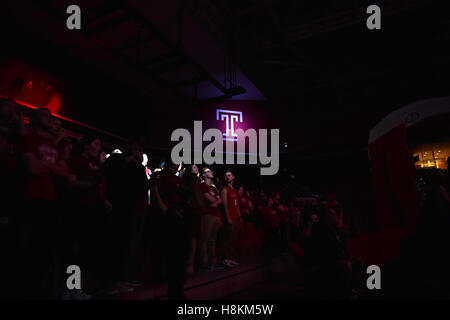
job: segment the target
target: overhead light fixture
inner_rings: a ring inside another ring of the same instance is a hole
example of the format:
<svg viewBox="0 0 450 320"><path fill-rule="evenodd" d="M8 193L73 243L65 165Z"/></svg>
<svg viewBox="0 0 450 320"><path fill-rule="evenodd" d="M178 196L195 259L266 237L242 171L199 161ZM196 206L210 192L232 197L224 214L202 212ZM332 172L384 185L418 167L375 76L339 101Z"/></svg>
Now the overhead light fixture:
<svg viewBox="0 0 450 320"><path fill-rule="evenodd" d="M245 88L241 86L237 86L227 89L227 95L232 96L243 94L247 92Z"/></svg>

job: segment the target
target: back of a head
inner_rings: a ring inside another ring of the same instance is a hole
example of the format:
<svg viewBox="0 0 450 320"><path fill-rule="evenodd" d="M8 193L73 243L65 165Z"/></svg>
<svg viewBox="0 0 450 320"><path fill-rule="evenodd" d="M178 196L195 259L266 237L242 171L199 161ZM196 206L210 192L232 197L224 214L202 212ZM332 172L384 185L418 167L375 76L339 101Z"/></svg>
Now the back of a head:
<svg viewBox="0 0 450 320"><path fill-rule="evenodd" d="M49 117L50 119L52 116L50 110L47 108L39 107L41 108L34 109L32 112L30 119L30 123L33 128L37 128L42 126L43 124L41 118L42 115L45 115Z"/></svg>
<svg viewBox="0 0 450 320"><path fill-rule="evenodd" d="M131 141L127 146L124 151L127 156L137 154L135 153L143 152L143 148L139 141Z"/></svg>
<svg viewBox="0 0 450 320"><path fill-rule="evenodd" d="M177 164L172 161L171 157L165 157L164 162L164 166L162 169L162 174L165 175L171 175L175 174L178 170L178 168L180 165L181 164Z"/></svg>
<svg viewBox="0 0 450 320"><path fill-rule="evenodd" d="M324 224L333 226L337 225L338 222L338 218L337 214L334 209L333 209L329 207L325 206L321 208L319 212L319 221Z"/></svg>
<svg viewBox="0 0 450 320"><path fill-rule="evenodd" d="M94 135L86 135L78 138L73 148L73 153L76 155L80 155L84 152L85 148L91 144L94 140L98 139L100 138Z"/></svg>

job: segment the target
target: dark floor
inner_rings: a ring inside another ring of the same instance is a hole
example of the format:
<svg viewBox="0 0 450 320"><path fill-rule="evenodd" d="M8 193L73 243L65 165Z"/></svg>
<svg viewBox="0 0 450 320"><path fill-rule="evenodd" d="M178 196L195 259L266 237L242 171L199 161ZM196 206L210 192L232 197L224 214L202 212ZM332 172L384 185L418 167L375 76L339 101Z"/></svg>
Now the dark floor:
<svg viewBox="0 0 450 320"><path fill-rule="evenodd" d="M305 294L304 281L299 272L288 272L276 276L270 280L264 282L251 287L245 290L229 296L224 299L237 300L294 300L306 298Z"/></svg>

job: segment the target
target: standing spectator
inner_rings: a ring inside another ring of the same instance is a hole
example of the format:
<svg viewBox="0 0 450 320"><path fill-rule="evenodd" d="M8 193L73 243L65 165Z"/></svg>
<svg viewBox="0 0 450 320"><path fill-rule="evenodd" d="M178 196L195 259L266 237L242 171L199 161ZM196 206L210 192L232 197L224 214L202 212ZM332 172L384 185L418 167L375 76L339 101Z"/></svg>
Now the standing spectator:
<svg viewBox="0 0 450 320"><path fill-rule="evenodd" d="M138 277L138 251L143 235L143 230L145 223L145 218L147 211L147 201L149 185L144 166L142 165L143 159L143 150L139 143L133 143L128 148L126 154L126 163L125 172L128 181L123 185L126 197L126 201L129 206L130 223L129 240L129 250L125 265L125 278L127 282L134 286L139 284Z"/></svg>
<svg viewBox="0 0 450 320"><path fill-rule="evenodd" d="M245 192L244 186L240 186L238 191L239 195L238 200L238 204L241 215L244 222L251 220L251 216L253 212L253 205L251 199L249 195L249 191Z"/></svg>
<svg viewBox="0 0 450 320"><path fill-rule="evenodd" d="M168 288L168 298L171 300L182 300L186 299L184 292L184 285L186 278L186 272L189 255L189 239L191 238L192 226L190 212L186 210L188 206L183 205L189 200L183 197L183 190L188 195L187 188L182 188L181 179L176 175L179 165L168 160L165 167L152 191L155 195L156 202L164 217L165 230L164 239L167 244L167 248L166 252L167 256Z"/></svg>
<svg viewBox="0 0 450 320"><path fill-rule="evenodd" d="M312 284L318 295L336 298L341 298L348 297L351 291L352 269L352 264L343 238L338 228L339 222L339 217L333 209L326 207L322 209L318 223L314 224L310 241L305 252L307 260L316 269L316 281Z"/></svg>
<svg viewBox="0 0 450 320"><path fill-rule="evenodd" d="M255 224L257 227L262 229L264 226L264 219L263 212L265 207L266 207L268 199L266 194L263 190L259 190L259 191L256 196L255 207L255 213L254 218Z"/></svg>
<svg viewBox="0 0 450 320"><path fill-rule="evenodd" d="M276 253L280 246L280 239L279 220L276 207L272 198L269 198L266 206L263 211L264 223L264 234L263 245L265 252L266 258L270 258Z"/></svg>
<svg viewBox="0 0 450 320"><path fill-rule="evenodd" d="M224 210L225 223L224 230L224 257L223 264L229 267L233 267L239 265L239 263L235 261L235 248L239 223L242 223L242 217L241 217L238 205L238 191L233 187L235 176L231 171L227 171L224 175L224 179L226 183L222 190L221 194Z"/></svg>
<svg viewBox="0 0 450 320"><path fill-rule="evenodd" d="M240 185L238 193L239 193L238 202L239 209L244 223L242 225L239 231L239 252L241 256L248 256L252 250L252 248L254 245L254 240L256 236L255 231L253 220L253 212L254 208L252 203L250 193L248 189L245 193L244 185Z"/></svg>
<svg viewBox="0 0 450 320"><path fill-rule="evenodd" d="M96 137L83 137L79 143L69 164L69 185L71 189L71 212L74 230L73 234L76 238L74 240L78 249L78 262L83 272L82 274L86 277L84 282L88 290L96 291L101 289L105 284L105 270L108 270L104 257L100 255L103 251L103 247L107 215L112 209L111 203L105 198L105 181L100 172L99 156L101 149L101 140ZM81 298L90 298L81 291L80 291Z"/></svg>
<svg viewBox="0 0 450 320"><path fill-rule="evenodd" d="M113 208L110 221L111 243L115 243L110 248L110 257L115 257L114 261L118 268L115 275L112 280L119 280L116 287L117 291L126 292L134 291L133 286L139 285L138 276L138 251L141 241L143 235L144 221L147 210L147 196L149 185L144 166L142 165L143 157L143 150L139 143L133 142L126 149L125 154L113 154L105 163L107 194L112 203Z"/></svg>
<svg viewBox="0 0 450 320"><path fill-rule="evenodd" d="M223 202L216 187L212 185L214 177L213 171L206 167L202 169L202 174L204 181L202 184L202 190L204 198L206 202L206 208L201 221L201 238L199 246L199 250L203 269L209 271L216 269L216 242L218 231L221 225L220 214L218 207Z"/></svg>
<svg viewBox="0 0 450 320"><path fill-rule="evenodd" d="M38 298L49 297L52 275L48 272L54 266L56 234L58 217L58 213L55 207L57 196L55 181L55 176L65 177L68 173L66 162L60 155L55 145L52 135L52 116L48 109L40 108L35 110L31 119L33 130L24 136L21 151L26 172L25 183L25 198L26 208L23 212L22 221L22 236L25 262L21 265L31 267L23 274L31 297Z"/></svg>

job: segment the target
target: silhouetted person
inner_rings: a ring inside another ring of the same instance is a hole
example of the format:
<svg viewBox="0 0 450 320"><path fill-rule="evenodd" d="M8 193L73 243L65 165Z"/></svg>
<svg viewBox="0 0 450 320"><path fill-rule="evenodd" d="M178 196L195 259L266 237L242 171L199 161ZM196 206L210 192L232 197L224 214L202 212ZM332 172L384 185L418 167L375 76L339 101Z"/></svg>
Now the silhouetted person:
<svg viewBox="0 0 450 320"><path fill-rule="evenodd" d="M101 140L94 136L90 137L88 136L81 138L69 163L69 183L71 198L70 208L72 217L74 232L73 231L74 240L78 249L78 258L74 264L79 264L83 272L82 275L87 278L82 282L86 285L82 288L97 292L104 284L106 262L103 255L103 247L107 217L112 208L110 203L105 196L105 181L100 170L99 156L102 147Z"/></svg>
<svg viewBox="0 0 450 320"><path fill-rule="evenodd" d="M3 258L0 267L0 297L11 297L18 296L20 293L16 291L17 285L17 278L21 276L18 272L17 264L21 262L18 261L18 236L19 218L17 213L21 212L22 194L22 167L18 158L18 149L20 141L24 134L23 121L23 117L16 104L13 100L7 99L0 99L0 175L1 179L0 188L0 199L2 208L0 214L0 254Z"/></svg>
<svg viewBox="0 0 450 320"><path fill-rule="evenodd" d="M202 174L204 181L201 186L204 199L206 206L204 213L201 218L201 239L199 245L199 253L201 260L203 270L207 270L210 271L217 267L216 254L216 242L219 229L222 223L221 221L219 207L222 203L222 200L216 187L212 185L214 178L214 174L212 170L206 167L202 169Z"/></svg>
<svg viewBox="0 0 450 320"><path fill-rule="evenodd" d="M339 217L333 209L329 208L323 208L319 217L319 222L313 225L311 237L307 247L306 256L313 268L317 277L315 282L313 283L314 289L318 290L317 294L321 297L336 298L348 298L351 292L352 266L345 244L345 241L340 233L338 226L339 222Z"/></svg>
<svg viewBox="0 0 450 320"><path fill-rule="evenodd" d="M105 163L107 180L107 193L113 207L111 220L110 231L111 245L109 249L115 263L118 269L114 280L119 280L116 288L120 291L130 292L138 282L138 251L143 235L144 221L147 210L147 193L150 186L145 172L145 168L142 164L143 158L143 154L142 147L136 142L129 145L123 154L112 154Z"/></svg>
<svg viewBox="0 0 450 320"><path fill-rule="evenodd" d="M224 219L223 244L224 258L223 263L225 266L232 267L239 265L239 263L235 261L235 247L237 244L237 236L239 224L243 222L240 213L238 205L238 191L233 187L235 176L230 170L224 173L224 179L226 184L221 191L221 195L224 212Z"/></svg>
<svg viewBox="0 0 450 320"><path fill-rule="evenodd" d="M23 263L27 270L23 276L26 281L27 292L34 298L49 298L51 281L53 276L48 270L54 269L54 262L56 250L56 242L59 213L55 206L57 198L55 176L66 177L68 174L67 165L54 143L54 138L51 131L53 118L48 109L40 108L33 111L31 122L33 129L23 137L22 154L26 175L24 184L26 209L22 211L22 219L21 223L24 254L25 261Z"/></svg>
<svg viewBox="0 0 450 320"><path fill-rule="evenodd" d="M168 298L172 300L185 300L184 286L189 253L189 241L191 237L192 227L192 216L191 207L189 201L189 191L186 186L182 186L182 180L176 175L179 165L168 160L161 176L152 190L155 194L155 198L158 206L164 216L164 226L165 232L163 241L166 243L166 247L168 286Z"/></svg>

